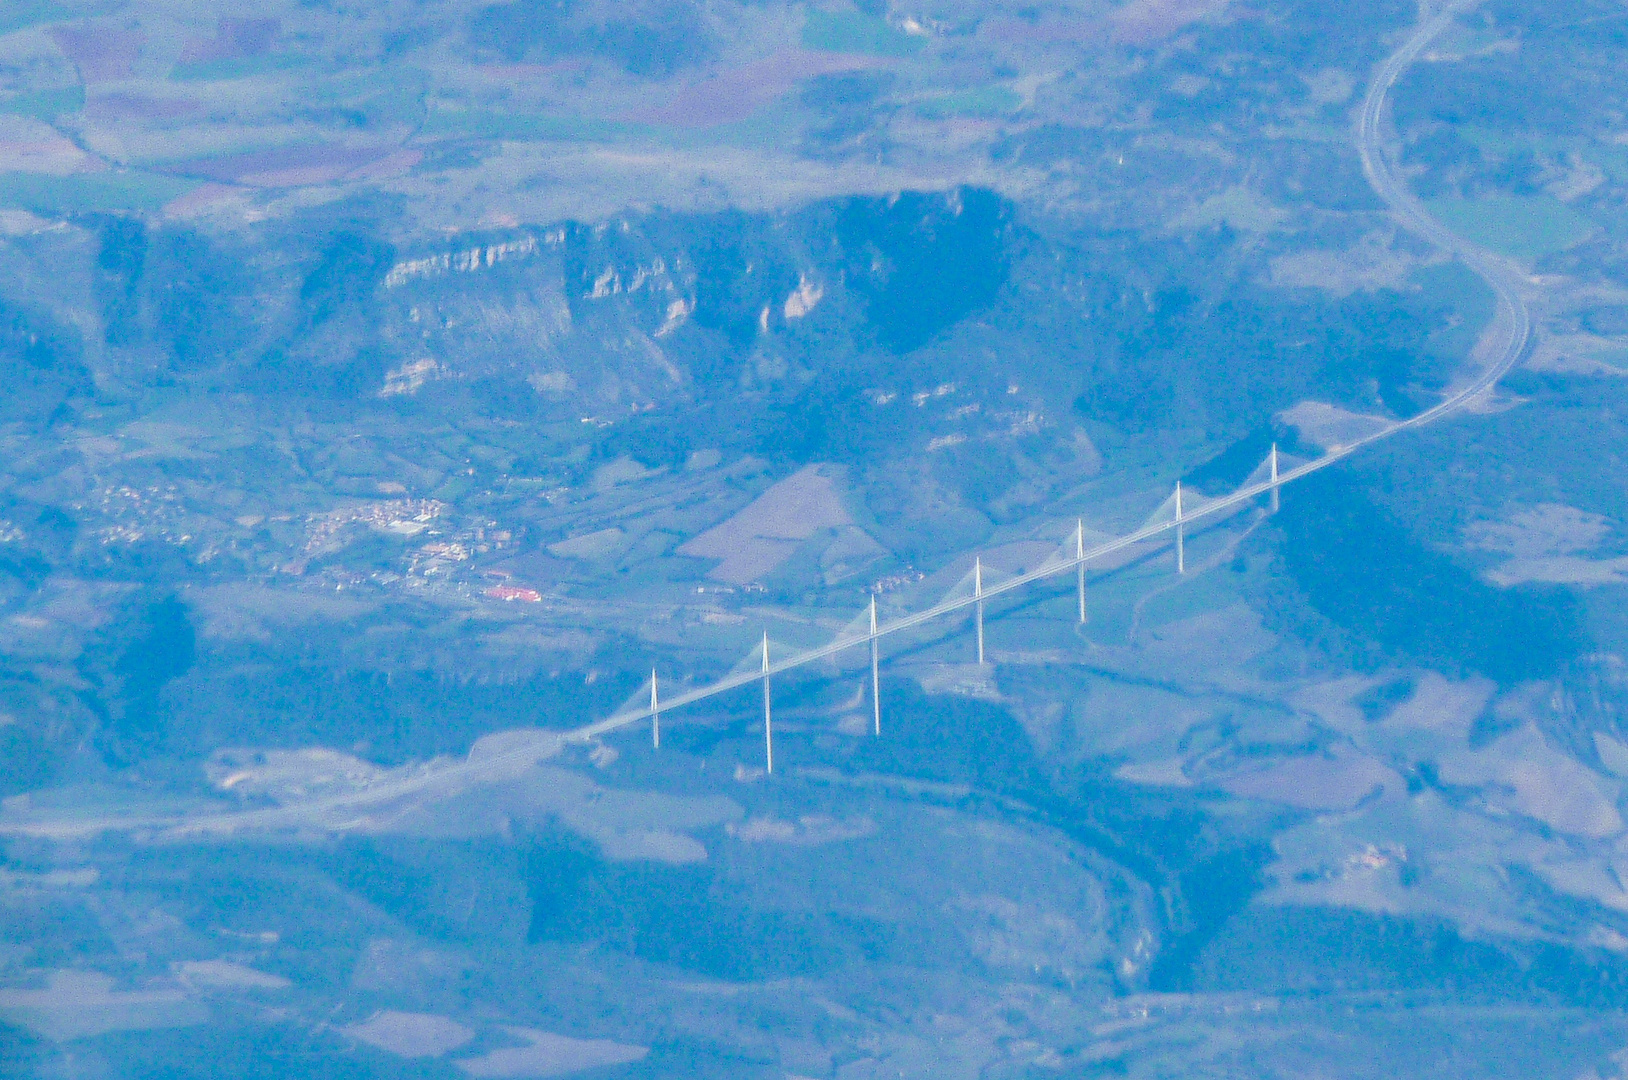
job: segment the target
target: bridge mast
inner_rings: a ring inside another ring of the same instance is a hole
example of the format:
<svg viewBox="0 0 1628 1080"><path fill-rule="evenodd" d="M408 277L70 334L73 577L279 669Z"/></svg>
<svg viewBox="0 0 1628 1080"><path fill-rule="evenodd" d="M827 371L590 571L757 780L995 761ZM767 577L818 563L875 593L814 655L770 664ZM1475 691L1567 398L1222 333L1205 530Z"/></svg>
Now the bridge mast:
<svg viewBox="0 0 1628 1080"><path fill-rule="evenodd" d="M659 749L660 743L658 690L656 669L652 668L652 674L650 700L650 708L651 714L653 747Z"/></svg>
<svg viewBox="0 0 1628 1080"><path fill-rule="evenodd" d="M770 662L767 635L765 630L762 641L762 666L766 748L766 773L771 774L773 766L770 691Z"/></svg>
<svg viewBox="0 0 1628 1080"><path fill-rule="evenodd" d="M1176 550L1178 574L1184 574L1184 531L1182 507L1182 493L1181 484L1178 479L1175 489Z"/></svg>
<svg viewBox="0 0 1628 1080"><path fill-rule="evenodd" d="M1076 552L1078 595L1078 620L1080 625L1084 626L1087 620L1086 595L1086 576L1085 557L1083 541L1083 518L1077 522L1076 543Z"/></svg>
<svg viewBox="0 0 1628 1080"><path fill-rule="evenodd" d="M879 664L878 658L877 619L876 595L873 593L870 599L869 619L870 629L870 650L874 728L874 735L880 736Z"/></svg>
<svg viewBox="0 0 1628 1080"><path fill-rule="evenodd" d="M981 667L985 663L984 618L984 604L982 600L981 563L981 555L975 558L974 583L974 594L977 599L976 612L977 662Z"/></svg>
<svg viewBox="0 0 1628 1080"><path fill-rule="evenodd" d="M1274 441L1271 445L1270 458L1270 480L1271 486L1270 507L1273 514L1279 510L1280 501L1279 494L1279 473L1278 450L1277 445Z"/></svg>

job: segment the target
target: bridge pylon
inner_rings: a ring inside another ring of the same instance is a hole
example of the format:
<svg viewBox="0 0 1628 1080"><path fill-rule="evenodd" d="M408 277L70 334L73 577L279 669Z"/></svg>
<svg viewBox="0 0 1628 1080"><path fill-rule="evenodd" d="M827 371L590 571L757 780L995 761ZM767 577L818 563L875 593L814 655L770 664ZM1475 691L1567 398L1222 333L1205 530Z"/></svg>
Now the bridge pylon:
<svg viewBox="0 0 1628 1080"><path fill-rule="evenodd" d="M984 603L982 599L982 581L981 556L976 556L975 560L974 575L974 597L976 598L975 611L977 651L977 663L982 667L985 663L984 613Z"/></svg>
<svg viewBox="0 0 1628 1080"><path fill-rule="evenodd" d="M1176 538L1175 542L1178 574L1184 574L1184 531L1182 501L1182 489L1179 479L1175 486L1174 502L1176 529Z"/></svg>
<svg viewBox="0 0 1628 1080"><path fill-rule="evenodd" d="M772 774L773 766L771 701L770 692L770 662L768 637L765 630L762 640L762 659L761 666L763 689L764 718L766 747L766 774Z"/></svg>
<svg viewBox="0 0 1628 1080"><path fill-rule="evenodd" d="M1087 623L1086 589L1086 571L1083 529L1083 518L1077 522L1075 553L1077 568L1078 614L1078 623L1082 626Z"/></svg>
<svg viewBox="0 0 1628 1080"><path fill-rule="evenodd" d="M1278 512L1280 506L1279 485L1279 472L1278 449L1275 441L1271 444L1270 459L1270 480L1271 484L1270 509L1272 513Z"/></svg>
<svg viewBox="0 0 1628 1080"><path fill-rule="evenodd" d="M656 670L653 666L650 690L650 698L651 728L653 748L660 749L659 704L657 678Z"/></svg>
<svg viewBox="0 0 1628 1080"><path fill-rule="evenodd" d="M869 630L870 636L869 645L871 668L871 681L874 727L874 735L879 737L880 733L879 663L877 629L878 631L876 596L872 592L869 608Z"/></svg>

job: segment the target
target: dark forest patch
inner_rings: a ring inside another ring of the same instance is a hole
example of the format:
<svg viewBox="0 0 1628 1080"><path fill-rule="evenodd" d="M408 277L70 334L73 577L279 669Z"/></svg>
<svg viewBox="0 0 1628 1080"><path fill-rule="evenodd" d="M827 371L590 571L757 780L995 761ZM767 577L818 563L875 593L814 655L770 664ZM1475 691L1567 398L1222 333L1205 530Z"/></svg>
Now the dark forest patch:
<svg viewBox="0 0 1628 1080"><path fill-rule="evenodd" d="M1519 586L1505 590L1487 583L1447 555L1427 547L1371 500L1361 485L1336 470L1324 470L1296 485L1277 519L1282 535L1280 558L1289 577L1312 609L1348 633L1372 664L1383 660L1411 662L1441 670L1478 672L1505 683L1548 677L1584 648L1586 639L1574 597L1562 589Z"/></svg>
<svg viewBox="0 0 1628 1080"><path fill-rule="evenodd" d="M126 762L164 750L168 734L159 697L166 686L192 669L196 652L196 634L188 607L173 595L144 590L126 602L86 650L79 662L81 672L96 690L95 701L107 724L101 735L103 750L114 760Z"/></svg>
<svg viewBox="0 0 1628 1080"><path fill-rule="evenodd" d="M1237 917L1208 944L1179 988L1195 991L1245 990L1256 993L1346 993L1407 990L1441 992L1461 1002L1532 1001L1588 1007L1617 1007L1628 992L1628 962L1601 949L1579 950L1551 942L1484 942L1465 939L1451 925L1438 920L1401 918L1341 908L1304 907L1252 907Z"/></svg>
<svg viewBox="0 0 1628 1080"><path fill-rule="evenodd" d="M905 961L919 949L924 930L827 910L770 909L753 906L728 878L711 864L678 866L604 861L592 845L567 833L536 837L523 856L522 872L533 907L529 940L597 944L652 962L676 966L718 978L753 979L821 975L846 966Z"/></svg>
<svg viewBox="0 0 1628 1080"><path fill-rule="evenodd" d="M906 192L888 199L852 199L836 213L836 233L845 255L845 274L850 287L864 298L869 324L879 343L897 354L913 350L975 310L993 301L1008 275L1007 237L1012 207L987 189L964 188L945 194Z"/></svg>
<svg viewBox="0 0 1628 1080"><path fill-rule="evenodd" d="M582 53L607 58L634 76L660 78L715 56L718 44L705 25L696 6L683 0L636 0L630 3L600 5L579 0L519 0L485 7L470 17L466 29L467 39L478 53L509 61L554 59Z"/></svg>

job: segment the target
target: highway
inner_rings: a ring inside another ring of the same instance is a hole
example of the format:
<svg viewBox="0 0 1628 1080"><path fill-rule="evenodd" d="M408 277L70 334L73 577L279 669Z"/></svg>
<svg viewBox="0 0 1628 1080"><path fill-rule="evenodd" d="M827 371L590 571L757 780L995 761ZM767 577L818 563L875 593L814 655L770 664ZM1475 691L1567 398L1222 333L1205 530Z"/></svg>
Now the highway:
<svg viewBox="0 0 1628 1080"><path fill-rule="evenodd" d="M1386 102L1398 79L1460 12L1475 5L1473 0L1448 6L1424 23L1381 65L1363 101L1355 140L1368 182L1406 228L1457 257L1488 284L1495 293L1496 304L1491 341L1492 360L1479 372L1433 407L1280 474L1276 486L1269 480L1244 487L1229 495L1202 503L1177 519L1155 523L1087 550L1083 556L1056 560L982 590L980 595L955 598L878 626L873 637L880 638L917 627L1035 583L1070 572L1122 550L1246 504L1273 489L1326 468L1380 440L1437 421L1487 392L1520 361L1530 339L1530 313L1521 293L1522 277L1514 265L1459 238L1430 216L1416 197L1406 188L1384 151L1382 128ZM766 674L771 677L871 643L873 635L869 630L776 660L772 656ZM664 713L763 680L766 672L754 668L659 701L659 711ZM651 710L647 707L622 713L579 728L563 736L568 741L587 741L651 718Z"/></svg>
<svg viewBox="0 0 1628 1080"><path fill-rule="evenodd" d="M1380 65L1364 99L1356 130L1356 145L1369 184L1403 226L1458 258L1494 290L1497 305L1485 352L1490 361L1436 405L1280 474L1277 487L1331 466L1378 441L1439 420L1486 393L1522 358L1530 338L1530 313L1521 293L1525 280L1516 266L1461 239L1435 220L1405 186L1384 151L1382 129L1386 103L1398 79L1460 12L1474 6L1473 0L1448 6L1417 27L1405 42ZM370 786L317 800L253 810L176 814L34 818L25 813L0 815L0 835L24 835L68 839L112 831L137 831L171 836L231 833L246 830L313 828L328 831L362 828L393 816L401 799L440 791L447 794L521 770L554 756L564 744L590 742L612 732L651 720L651 709L642 706L552 737L542 736L520 748L458 762L447 762L399 771ZM1178 520L1160 521L1091 548L1081 557L1059 558L982 590L981 595L958 597L877 626L876 631L846 635L820 647L769 659L768 677L800 668L919 626L1076 569L1130 547L1240 507L1272 491L1274 484L1268 479L1195 506ZM661 700L659 712L666 713L763 680L766 672L756 667Z"/></svg>

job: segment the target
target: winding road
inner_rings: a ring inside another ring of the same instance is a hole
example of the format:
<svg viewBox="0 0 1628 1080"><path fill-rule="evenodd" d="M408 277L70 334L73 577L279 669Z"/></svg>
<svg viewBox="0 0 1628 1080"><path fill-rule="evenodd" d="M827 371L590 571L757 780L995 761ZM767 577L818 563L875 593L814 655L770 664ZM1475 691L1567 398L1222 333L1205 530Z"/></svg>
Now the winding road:
<svg viewBox="0 0 1628 1080"><path fill-rule="evenodd" d="M875 631L841 637L825 645L771 661L766 670L769 676L817 662L885 636L921 625L1039 581L1074 571L1079 567L1197 521L1239 507L1280 486L1324 469L1380 440L1440 420L1491 390L1522 358L1530 340L1530 312L1520 292L1524 279L1515 265L1460 238L1433 217L1403 183L1394 162L1386 155L1382 134L1386 103L1398 79L1458 14L1476 5L1471 1L1449 5L1420 25L1402 46L1381 64L1363 101L1356 136L1357 149L1369 184L1406 228L1456 257L1486 282L1496 296L1495 318L1481 349L1490 359L1483 368L1434 406L1281 474L1275 484L1269 480L1246 486L1229 495L1204 502L1176 519L1157 522L1089 549L1081 556L1059 559L985 589L977 596L959 597L881 625ZM766 671L751 669L661 701L660 711L665 712L762 680ZM622 713L572 731L565 738L571 741L589 740L650 718L650 708Z"/></svg>
<svg viewBox="0 0 1628 1080"><path fill-rule="evenodd" d="M1382 133L1386 104L1397 81L1457 15L1476 4L1470 0L1447 6L1419 25L1403 44L1380 65L1364 99L1357 126L1356 145L1369 184L1404 227L1456 257L1486 282L1497 298L1494 319L1480 349L1487 362L1436 405L1282 473L1277 479L1252 483L1227 496L1202 502L1176 519L1159 521L1089 549L1081 556L1057 558L1033 570L985 588L979 596L958 597L878 626L875 631L842 636L823 646L771 660L766 670L755 668L661 700L660 711L665 713L859 647L1056 576L1185 526L1247 504L1277 487L1331 466L1381 439L1438 421L1486 393L1522 359L1530 339L1530 313L1521 292L1526 280L1515 265L1466 241L1435 220L1401 180L1395 163L1386 155ZM113 831L138 831L178 835L218 835L246 830L314 828L338 832L392 817L400 800L433 792L450 794L470 785L497 779L550 758L565 744L586 742L652 718L648 707L615 715L556 736L542 736L518 748L457 762L398 771L385 780L351 792L272 808L180 815L160 813L119 817L50 817L11 812L0 816L0 835L27 835L66 839Z"/></svg>

